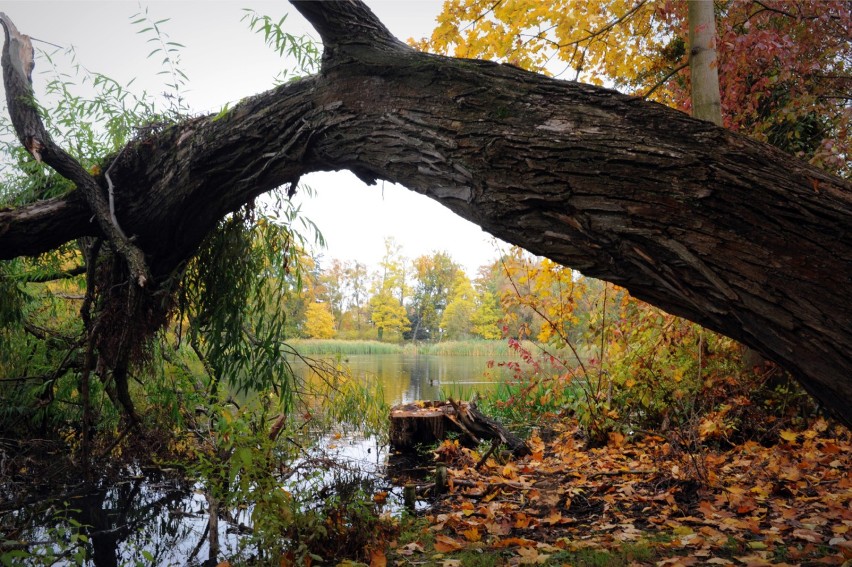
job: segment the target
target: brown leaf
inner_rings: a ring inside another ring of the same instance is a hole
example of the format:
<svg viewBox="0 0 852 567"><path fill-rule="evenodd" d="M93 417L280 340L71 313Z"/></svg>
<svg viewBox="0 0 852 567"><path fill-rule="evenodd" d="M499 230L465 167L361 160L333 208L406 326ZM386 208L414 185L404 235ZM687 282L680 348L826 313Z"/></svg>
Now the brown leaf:
<svg viewBox="0 0 852 567"><path fill-rule="evenodd" d="M387 559L384 551L380 549L376 549L371 551L370 560L370 567L387 567Z"/></svg>
<svg viewBox="0 0 852 567"><path fill-rule="evenodd" d="M456 551L463 548L464 544L448 536L442 535L437 535L435 538L435 542L434 546L435 550L441 553L446 553Z"/></svg>

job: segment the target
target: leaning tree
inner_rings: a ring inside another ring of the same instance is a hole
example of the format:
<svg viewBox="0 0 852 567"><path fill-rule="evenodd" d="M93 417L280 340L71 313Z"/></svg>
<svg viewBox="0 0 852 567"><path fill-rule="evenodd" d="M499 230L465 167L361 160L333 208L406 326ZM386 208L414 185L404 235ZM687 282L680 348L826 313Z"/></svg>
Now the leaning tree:
<svg viewBox="0 0 852 567"><path fill-rule="evenodd" d="M158 129L147 129L104 163L103 173L92 175L50 139L31 100L32 47L5 16L4 78L9 110L19 139L29 152L77 185L69 194L0 211L0 260L41 254L76 238L95 237L122 259L120 272L133 308L120 313L128 320L153 307L143 298L166 292L207 235L223 217L264 192L284 185L294 191L301 177L309 172L348 169L368 184L386 179L428 196L496 236L589 275L621 285L638 298L741 341L787 368L811 393L849 425L852 421L852 305L846 295L852 280L852 186L771 147L657 104L599 87L551 79L504 64L420 53L396 39L361 1L291 1L320 34L324 48L320 73L243 100L225 115L192 118Z"/></svg>

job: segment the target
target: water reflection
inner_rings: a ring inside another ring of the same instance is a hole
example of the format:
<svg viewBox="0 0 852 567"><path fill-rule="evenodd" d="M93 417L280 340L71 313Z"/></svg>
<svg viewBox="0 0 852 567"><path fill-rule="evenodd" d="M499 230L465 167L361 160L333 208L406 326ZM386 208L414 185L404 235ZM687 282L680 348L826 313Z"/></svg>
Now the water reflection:
<svg viewBox="0 0 852 567"><path fill-rule="evenodd" d="M207 518L205 507L186 481L152 472L146 475L139 474L116 482L102 481L102 486L82 486L45 498L36 505L23 507L2 518L0 524L8 537L15 537L15 542L4 541L4 560L14 558L13 565L64 565L83 564L98 567L115 567L131 565L197 565L206 558L205 551ZM228 551L236 551L238 539L223 532L223 547Z"/></svg>
<svg viewBox="0 0 852 567"><path fill-rule="evenodd" d="M136 470L133 475L118 482L114 481L84 490L67 488L58 496L45 496L38 504L0 511L0 529L4 536L0 556L15 550L27 551L28 557L18 556L10 565L81 564L96 567L114 567L130 565L217 565L217 556L210 554L207 506L204 496L191 483L157 473L142 474ZM475 391L483 394L493 390L507 372L500 367L488 368L489 357L475 356L383 355L351 355L338 361L349 367L355 376L381 382L386 402L392 404L445 397L467 398ZM330 469L320 476L307 474L300 482L333 483L339 487L341 480L370 478L373 490L380 488L389 492L388 508L392 510L401 507L401 494L383 478L388 456L387 449L371 439L327 437L305 458L317 463L330 456L336 462L349 463L349 467ZM234 557L247 542L224 521L219 523L219 557ZM242 510L233 521L249 523L250 510ZM308 366L296 364L295 369L306 379L311 379ZM306 484L302 487L313 493L321 492L323 487Z"/></svg>
<svg viewBox="0 0 852 567"><path fill-rule="evenodd" d="M377 380L383 388L386 402L390 404L405 403L417 400L439 399L447 395L464 399L476 392L483 394L493 391L499 381L507 376L508 371L496 365L489 369L489 362L494 357L482 356L450 356L388 354L384 355L346 355L339 361L349 368L354 376L364 379ZM303 379L310 380L315 378L307 365L296 363L293 368Z"/></svg>

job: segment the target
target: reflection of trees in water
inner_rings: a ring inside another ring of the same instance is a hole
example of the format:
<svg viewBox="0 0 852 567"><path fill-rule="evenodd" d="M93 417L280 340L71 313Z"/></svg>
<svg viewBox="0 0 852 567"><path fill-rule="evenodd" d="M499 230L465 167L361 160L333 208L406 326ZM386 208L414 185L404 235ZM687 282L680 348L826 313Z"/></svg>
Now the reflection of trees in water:
<svg viewBox="0 0 852 567"><path fill-rule="evenodd" d="M429 357L423 356L416 356L408 360L410 382L404 396L401 396L401 402L406 402L425 399L432 399L437 393L437 388L433 385L436 379L431 373L433 364Z"/></svg>
<svg viewBox="0 0 852 567"><path fill-rule="evenodd" d="M117 567L121 565L161 565L188 564L200 533L199 526L206 524L206 520L191 521L193 514L190 489L177 481L146 477L140 477L112 483L103 479L99 485L88 490L76 489L44 497L41 501L17 511L18 525L26 525L18 535L18 539L31 543L24 548L33 555L34 564L40 564L35 557L46 554L64 556L68 561L79 548L80 540L68 537L78 529L88 540L85 544L88 565L95 567Z"/></svg>
<svg viewBox="0 0 852 567"><path fill-rule="evenodd" d="M345 355L338 361L349 368L354 376L360 379L378 380L382 386L386 402L391 404L440 398L444 394L467 398L473 389L483 393L493 390L493 383L511 374L495 365L490 370L487 363L494 357L482 356L452 356L430 355L381 354L377 355ZM295 363L292 368L304 381L320 380L316 374L311 372L306 365ZM330 360L336 364L338 360L330 355Z"/></svg>
<svg viewBox="0 0 852 567"><path fill-rule="evenodd" d="M143 477L129 481L125 481L69 501L70 516L84 526L90 541L90 557L95 567L115 567L128 563L163 564L174 559L177 550L195 544L186 541L193 533L192 526L186 523L189 489L171 484L154 484ZM149 553L150 557L142 555L143 550Z"/></svg>

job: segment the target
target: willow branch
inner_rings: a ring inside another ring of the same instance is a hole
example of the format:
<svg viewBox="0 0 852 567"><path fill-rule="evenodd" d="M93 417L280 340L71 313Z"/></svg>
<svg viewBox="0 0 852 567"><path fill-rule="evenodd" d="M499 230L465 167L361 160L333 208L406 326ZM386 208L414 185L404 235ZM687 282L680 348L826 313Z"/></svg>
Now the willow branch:
<svg viewBox="0 0 852 567"><path fill-rule="evenodd" d="M18 138L30 154L39 162L44 162L60 174L75 183L82 193L100 228L127 262L132 278L137 285L144 287L150 278L143 252L125 236L116 223L112 222L108 204L95 180L77 160L54 142L44 126L35 104L31 76L34 65L34 51L29 37L20 33L6 14L0 13L0 23L4 27L5 41L2 56L3 76L8 108Z"/></svg>

